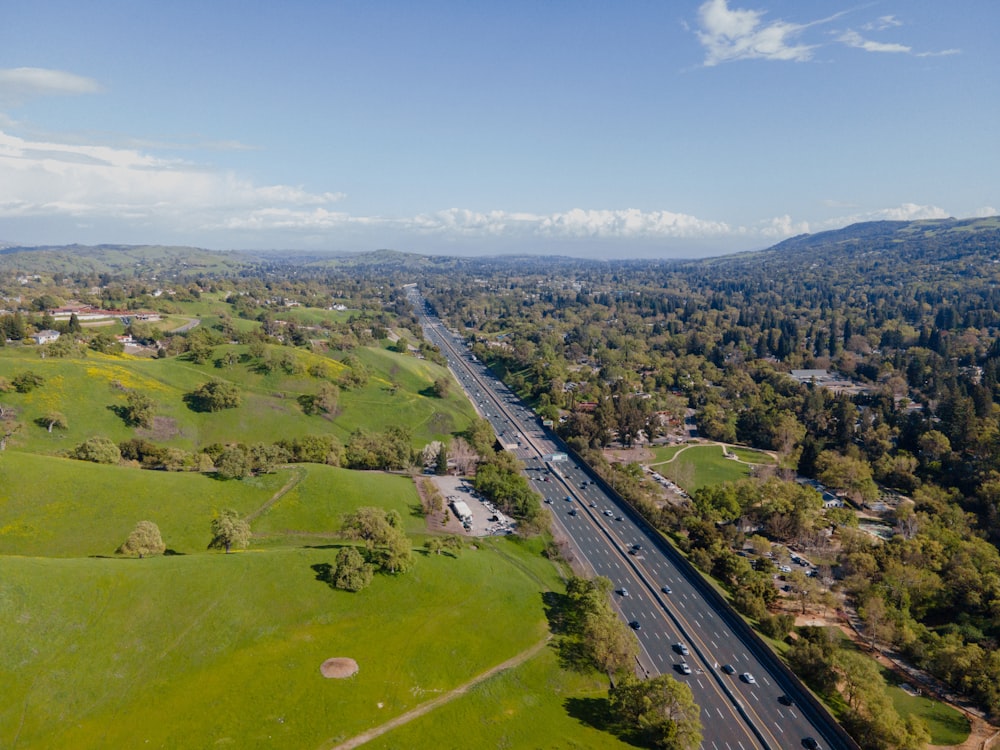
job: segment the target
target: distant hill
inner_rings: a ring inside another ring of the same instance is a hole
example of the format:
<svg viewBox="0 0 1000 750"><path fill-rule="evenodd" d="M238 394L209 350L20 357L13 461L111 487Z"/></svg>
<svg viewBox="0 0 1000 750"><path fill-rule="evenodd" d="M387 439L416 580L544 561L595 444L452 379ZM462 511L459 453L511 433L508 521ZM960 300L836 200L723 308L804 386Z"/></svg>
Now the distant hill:
<svg viewBox="0 0 1000 750"><path fill-rule="evenodd" d="M849 256L890 253L895 258L919 257L925 259L945 260L977 252L996 252L1000 245L1000 216L975 219L953 219L910 221L886 221L859 223L840 229L790 238L762 252L763 257L769 255L791 257L822 253L833 253Z"/></svg>
<svg viewBox="0 0 1000 750"><path fill-rule="evenodd" d="M212 251L191 247L148 245L117 245L109 244L92 246L74 245L64 246L9 246L0 248L0 271L48 275L59 273L73 276L92 273L97 274L106 273L130 275L143 278L178 276L192 276L201 273L224 273L259 263L259 259L247 253Z"/></svg>

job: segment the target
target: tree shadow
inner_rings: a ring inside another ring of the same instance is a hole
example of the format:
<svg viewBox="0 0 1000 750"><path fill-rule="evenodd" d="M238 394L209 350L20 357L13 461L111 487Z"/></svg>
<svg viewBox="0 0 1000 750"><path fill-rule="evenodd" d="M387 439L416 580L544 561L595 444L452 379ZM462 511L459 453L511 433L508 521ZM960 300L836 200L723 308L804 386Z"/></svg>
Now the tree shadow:
<svg viewBox="0 0 1000 750"><path fill-rule="evenodd" d="M137 426L132 421L130 412L126 406L117 404L107 405L106 408L118 417L128 426L132 427Z"/></svg>
<svg viewBox="0 0 1000 750"><path fill-rule="evenodd" d="M571 601L567 595L552 591L543 591L541 595L544 612L547 619L550 631L555 635L564 635L568 633L568 609Z"/></svg>
<svg viewBox="0 0 1000 750"><path fill-rule="evenodd" d="M563 703L568 715L585 725L614 736L623 743L639 748L649 748L653 746L636 732L631 731L615 723L612 718L609 700L605 698L577 697L569 697Z"/></svg>
<svg viewBox="0 0 1000 750"><path fill-rule="evenodd" d="M183 402L185 403L190 410L199 413L209 413L211 410L203 397L195 393L185 393L182 397Z"/></svg>
<svg viewBox="0 0 1000 750"><path fill-rule="evenodd" d="M309 566L315 572L315 580L326 584L332 587L333 585L333 581L334 567L328 563L319 563Z"/></svg>
<svg viewBox="0 0 1000 750"><path fill-rule="evenodd" d="M550 630L555 636L559 636L556 641L556 649L560 665L564 669L577 672L589 672L593 667L587 645L578 637L574 635L574 614L569 596L555 592L541 592L544 610Z"/></svg>

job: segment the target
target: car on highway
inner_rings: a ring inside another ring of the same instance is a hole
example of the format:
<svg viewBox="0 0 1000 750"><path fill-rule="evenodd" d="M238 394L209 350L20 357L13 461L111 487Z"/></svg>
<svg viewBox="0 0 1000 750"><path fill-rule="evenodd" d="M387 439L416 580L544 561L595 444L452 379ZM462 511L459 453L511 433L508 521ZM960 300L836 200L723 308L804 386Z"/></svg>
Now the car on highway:
<svg viewBox="0 0 1000 750"><path fill-rule="evenodd" d="M623 587L619 590L619 592L622 597L626 597L629 596L629 592L628 592L627 588Z"/></svg>
<svg viewBox="0 0 1000 750"><path fill-rule="evenodd" d="M616 521L622 522L625 520L623 516L617 516L616 519Z"/></svg>
<svg viewBox="0 0 1000 750"><path fill-rule="evenodd" d="M786 694L784 694L778 697L778 702L782 705L787 706L791 706L795 704L792 698Z"/></svg>
<svg viewBox="0 0 1000 750"><path fill-rule="evenodd" d="M665 594L671 594L672 590L670 586L664 585L661 589L661 591Z"/></svg>
<svg viewBox="0 0 1000 750"><path fill-rule="evenodd" d="M690 667L686 662L683 662L678 665L678 669L682 674L687 675L691 675L692 671Z"/></svg>
<svg viewBox="0 0 1000 750"><path fill-rule="evenodd" d="M572 501L572 497L570 496L566 496L565 499L565 501L570 502Z"/></svg>
<svg viewBox="0 0 1000 750"><path fill-rule="evenodd" d="M735 674L736 670L733 666L729 664L724 664L722 669L726 674L731 675Z"/></svg>
<svg viewBox="0 0 1000 750"><path fill-rule="evenodd" d="M821 746L813 737L807 737L802 740L802 745L809 750L821 750Z"/></svg>
<svg viewBox="0 0 1000 750"><path fill-rule="evenodd" d="M684 656L689 655L689 650L687 646L683 643L679 642L673 645L674 651Z"/></svg>
<svg viewBox="0 0 1000 750"><path fill-rule="evenodd" d="M748 672L744 672L741 676L742 680L751 685L756 684L755 678L752 673Z"/></svg>
<svg viewBox="0 0 1000 750"><path fill-rule="evenodd" d="M608 517L612 517L614 515L612 511L606 508L603 512L604 515Z"/></svg>
<svg viewBox="0 0 1000 750"><path fill-rule="evenodd" d="M577 516L577 510L574 508L569 511L569 515L572 516Z"/></svg>
<svg viewBox="0 0 1000 750"><path fill-rule="evenodd" d="M634 630L639 630L641 629L641 625L639 621L638 620L634 620L629 623L629 626Z"/></svg>

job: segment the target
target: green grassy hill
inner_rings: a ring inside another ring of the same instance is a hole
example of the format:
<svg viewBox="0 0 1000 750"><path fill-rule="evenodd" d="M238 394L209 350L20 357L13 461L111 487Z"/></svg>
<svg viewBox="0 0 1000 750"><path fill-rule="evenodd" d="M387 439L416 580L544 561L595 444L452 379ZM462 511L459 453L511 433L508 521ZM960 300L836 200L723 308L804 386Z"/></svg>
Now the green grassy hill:
<svg viewBox="0 0 1000 750"><path fill-rule="evenodd" d="M335 591L317 580L311 566L333 561L334 549L287 549L235 554L204 554L139 560L0 558L0 629L5 634L0 659L0 746L21 748L204 747L318 747L363 731L455 686L537 642L546 634L537 581L487 545L456 560L441 555L421 558L413 572L397 578L380 577L359 595ZM325 680L318 669L324 660L335 655L355 658L361 671L349 680Z"/></svg>
<svg viewBox="0 0 1000 750"><path fill-rule="evenodd" d="M337 418L305 415L296 398L317 392L322 381L307 374L289 375L279 369L267 375L256 372L245 346L228 345L215 348L213 361L199 366L183 358L152 359L91 353L84 359L39 358L34 346L0 348L0 377L9 381L19 373L30 370L44 377L44 385L25 395L11 391L0 395L0 403L15 409L24 427L10 443L20 450L53 454L67 450L91 436L104 435L118 442L140 435L184 450L196 450L217 442L271 442L304 434L333 434L343 442L360 426L377 431L398 423L412 427L415 448L465 429L474 417L474 410L457 388L443 399L430 393L434 380L447 374L445 369L430 362L378 348L363 348L354 352L372 371L366 387L341 391ZM214 377L237 384L244 395L241 407L213 413L198 413L187 407L182 396ZM155 402L159 425L152 433L128 427L112 408L125 404L125 388L144 391ZM305 369L318 362L326 362L335 376L345 368L335 359L303 350L287 350L275 347L275 351L291 351ZM69 429L50 433L34 421L53 411L66 415ZM243 361L230 367L223 363L230 351Z"/></svg>

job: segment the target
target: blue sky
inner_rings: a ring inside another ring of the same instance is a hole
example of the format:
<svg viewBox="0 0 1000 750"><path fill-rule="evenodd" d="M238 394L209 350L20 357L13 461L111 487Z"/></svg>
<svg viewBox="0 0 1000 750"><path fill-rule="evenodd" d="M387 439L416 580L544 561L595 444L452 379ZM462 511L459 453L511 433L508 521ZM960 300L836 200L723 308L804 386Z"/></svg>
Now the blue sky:
<svg viewBox="0 0 1000 750"><path fill-rule="evenodd" d="M876 0L854 4L832 0L727 0L652 2L319 2L188 2L5 0L0 15L0 240L23 244L100 243L191 244L215 249L248 248L366 250L385 247L432 254L552 253L598 257L692 257L768 246L786 237L867 220L992 215L1000 208L1000 47L1000 4L992 0Z"/></svg>

